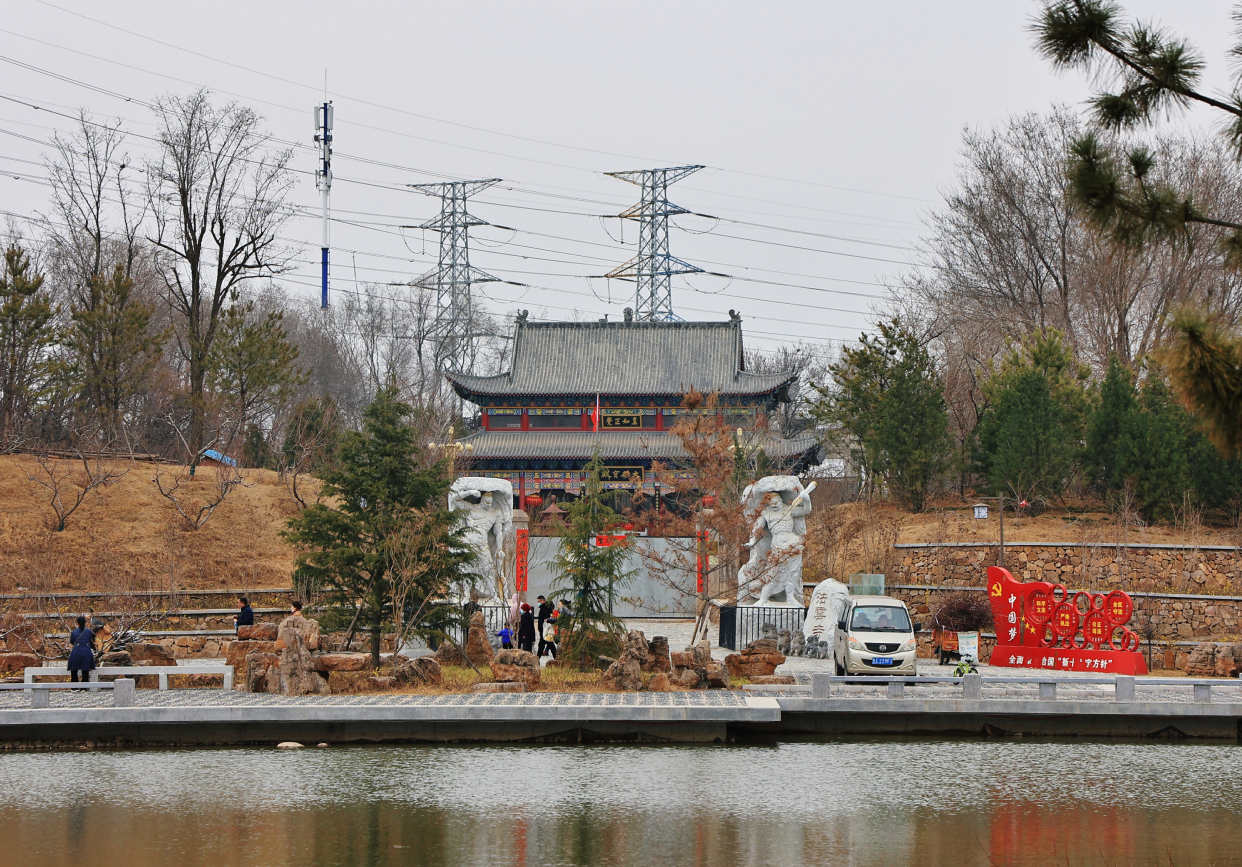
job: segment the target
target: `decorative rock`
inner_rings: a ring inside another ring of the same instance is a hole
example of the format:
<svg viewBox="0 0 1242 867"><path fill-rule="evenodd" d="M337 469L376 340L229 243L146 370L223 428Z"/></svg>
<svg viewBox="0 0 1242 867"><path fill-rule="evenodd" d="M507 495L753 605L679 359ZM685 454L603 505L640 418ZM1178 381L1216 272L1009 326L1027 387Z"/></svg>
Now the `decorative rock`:
<svg viewBox="0 0 1242 867"><path fill-rule="evenodd" d="M9 672L19 672L28 667L36 667L40 665L39 657L35 653L19 652L0 653L0 671Z"/></svg>
<svg viewBox="0 0 1242 867"><path fill-rule="evenodd" d="M667 673L671 672L672 666L668 639L663 636L654 636L648 643L648 657L647 662L643 664L643 670Z"/></svg>
<svg viewBox="0 0 1242 867"><path fill-rule="evenodd" d="M727 689L729 686L729 679L730 675L725 665L717 660L711 660L704 669L708 689Z"/></svg>
<svg viewBox="0 0 1242 867"><path fill-rule="evenodd" d="M238 627L237 640L252 640L273 641L277 639L279 627L275 624L269 623L262 623L251 625Z"/></svg>
<svg viewBox="0 0 1242 867"><path fill-rule="evenodd" d="M270 670L279 666L280 658L276 653L252 652L246 656L241 667L244 677L240 679L241 689L256 693L269 692L268 674ZM275 691L279 692L279 677L277 673Z"/></svg>
<svg viewBox="0 0 1242 867"><path fill-rule="evenodd" d="M131 655L126 651L113 651L102 654L98 661L98 667L110 666L121 667L133 665Z"/></svg>
<svg viewBox="0 0 1242 867"><path fill-rule="evenodd" d="M330 745L326 742L322 742L317 744L318 749L319 748L326 748Z"/></svg>
<svg viewBox="0 0 1242 867"><path fill-rule="evenodd" d="M441 666L468 667L468 662L456 646L447 643L442 646L433 654L429 657L435 661Z"/></svg>
<svg viewBox="0 0 1242 867"><path fill-rule="evenodd" d="M485 617L481 611L476 611L470 618L467 642L464 649L466 657L476 666L483 666L491 664L495 656L493 649L488 639Z"/></svg>
<svg viewBox="0 0 1242 867"><path fill-rule="evenodd" d="M623 640L621 656L608 667L603 677L606 686L617 691L637 691L642 689L641 673L644 664L648 662L649 656L648 644L642 632L630 630Z"/></svg>
<svg viewBox="0 0 1242 867"><path fill-rule="evenodd" d="M298 749L304 747L301 743L289 741L281 742L276 746L280 749Z"/></svg>
<svg viewBox="0 0 1242 867"><path fill-rule="evenodd" d="M226 657L226 663L234 668L234 676L235 690L246 691L250 682L248 671L248 660L251 655L257 654L261 657L266 654L273 654L275 650L275 641L235 641L230 643L229 649ZM266 674L266 666L263 673Z"/></svg>
<svg viewBox="0 0 1242 867"><path fill-rule="evenodd" d="M1212 643L1201 643L1190 651L1186 671L1187 675L1191 677L1210 677L1216 675L1216 645Z"/></svg>
<svg viewBox="0 0 1242 867"><path fill-rule="evenodd" d="M471 693L523 693L527 691L526 684L518 682L499 682L495 683L478 683L471 687Z"/></svg>
<svg viewBox="0 0 1242 867"><path fill-rule="evenodd" d="M669 692L672 688L669 675L663 672L657 672L651 677L646 690L653 692Z"/></svg>
<svg viewBox="0 0 1242 867"><path fill-rule="evenodd" d="M684 652L670 652L671 669L694 667L696 661L693 651L686 651Z"/></svg>
<svg viewBox="0 0 1242 867"><path fill-rule="evenodd" d="M791 685L796 684L796 677L788 675L757 675L750 678L751 682L757 684L768 684Z"/></svg>
<svg viewBox="0 0 1242 867"><path fill-rule="evenodd" d="M749 678L772 675L776 667L785 662L787 657L777 651L777 641L767 638L750 642L740 654L729 654L725 659L725 663L731 676Z"/></svg>
<svg viewBox="0 0 1242 867"><path fill-rule="evenodd" d="M540 685L541 679L539 659L535 654L524 650L502 649L496 656L495 660L490 666L493 676L497 682L522 683L532 687Z"/></svg>
<svg viewBox="0 0 1242 867"><path fill-rule="evenodd" d="M399 657L392 676L398 684L409 686L439 686L443 684L443 679L440 664L432 657L422 657L414 659Z"/></svg>
<svg viewBox="0 0 1242 867"><path fill-rule="evenodd" d="M348 671L361 671L370 667L370 655L363 653L325 653L313 657L314 669L319 672Z"/></svg>
<svg viewBox="0 0 1242 867"><path fill-rule="evenodd" d="M330 693L327 681L315 669L315 662L310 652L312 641L318 647L318 624L314 621L295 615L282 621L276 645L281 648L279 673L280 693L287 696L322 695Z"/></svg>
<svg viewBox="0 0 1242 867"><path fill-rule="evenodd" d="M128 645L126 649L134 665L151 666L176 666L177 662L175 654L168 648L156 643L133 643Z"/></svg>
<svg viewBox="0 0 1242 867"><path fill-rule="evenodd" d="M223 674L201 673L189 675L187 679L187 686L190 688L218 688L223 686Z"/></svg>

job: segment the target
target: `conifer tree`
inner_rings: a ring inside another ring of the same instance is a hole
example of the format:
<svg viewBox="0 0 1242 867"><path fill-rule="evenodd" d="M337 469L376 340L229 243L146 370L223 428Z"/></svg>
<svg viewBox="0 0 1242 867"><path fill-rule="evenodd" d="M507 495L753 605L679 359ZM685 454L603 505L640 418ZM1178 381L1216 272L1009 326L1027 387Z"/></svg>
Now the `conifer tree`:
<svg viewBox="0 0 1242 867"><path fill-rule="evenodd" d="M1116 488L1129 479L1139 511L1149 521L1171 519L1191 486L1187 453L1192 421L1174 399L1167 384L1157 371L1149 370L1136 401L1127 415L1118 446Z"/></svg>
<svg viewBox="0 0 1242 867"><path fill-rule="evenodd" d="M1085 467L1093 484L1100 493L1106 496L1124 482L1119 466L1122 443L1128 421L1135 408L1134 386L1130 372L1113 353L1099 392L1099 401L1092 412L1088 424L1087 445L1084 457Z"/></svg>
<svg viewBox="0 0 1242 867"><path fill-rule="evenodd" d="M32 402L38 399L46 386L52 368L47 354L56 337L53 321L55 309L47 293L42 290L44 277L33 270L30 260L23 249L15 245L4 252L4 267L0 275L0 442L7 441Z"/></svg>
<svg viewBox="0 0 1242 867"><path fill-rule="evenodd" d="M613 606L623 587L633 578L633 571L625 568L630 548L629 537L612 540L612 544L600 548L595 544L596 536L609 536L622 517L605 504L601 474L605 467L598 448L585 469L586 477L581 497L568 506L567 527L553 563L565 584L552 592L571 600L572 612L567 621L558 619L558 641L561 648L560 659L581 670L595 666L600 655L616 655L626 628L613 613Z"/></svg>
<svg viewBox="0 0 1242 867"><path fill-rule="evenodd" d="M143 390L146 380L159 361L167 334L154 333L151 329L154 307L132 297L133 282L127 275L122 265L118 264L109 278L100 273L93 276L87 288L87 297L71 305L69 326L65 338L73 358L70 375L82 400L114 437L120 432L123 410L131 398Z"/></svg>
<svg viewBox="0 0 1242 867"><path fill-rule="evenodd" d="M378 666L383 625L393 617L390 568L393 561L392 543L407 533L411 511L438 511L451 482L445 461L419 470L420 448L409 420L414 410L398 399L395 386L382 390L364 412L362 431L346 433L340 440L338 463L323 473L323 493L331 504L315 503L290 520L284 536L300 550L294 576L297 582L330 590L332 600L356 612L357 620L371 632L372 662ZM449 590L448 582L473 555L461 539L458 520L429 522L439 535L434 544L423 546L444 559L444 567L421 573L431 585L424 588L423 599Z"/></svg>
<svg viewBox="0 0 1242 867"><path fill-rule="evenodd" d="M1084 385L1090 370L1076 362L1060 331L1053 329L1037 329L1018 345L1011 345L999 368L994 367L981 388L988 402L976 426L977 461L991 489L1031 503L1036 509L1061 495L1074 472L1082 448L1088 404Z"/></svg>

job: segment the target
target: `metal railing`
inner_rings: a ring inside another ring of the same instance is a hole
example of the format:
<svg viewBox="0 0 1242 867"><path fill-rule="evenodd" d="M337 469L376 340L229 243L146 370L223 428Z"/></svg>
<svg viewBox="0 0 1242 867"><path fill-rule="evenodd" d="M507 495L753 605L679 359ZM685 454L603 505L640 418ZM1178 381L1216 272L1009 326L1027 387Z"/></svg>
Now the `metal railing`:
<svg viewBox="0 0 1242 867"><path fill-rule="evenodd" d="M797 631L801 630L807 609L799 607L777 607L731 606L720 606L720 615L718 641L718 646L736 651L753 641L763 637L763 627L770 623L778 633L783 630Z"/></svg>
<svg viewBox="0 0 1242 867"><path fill-rule="evenodd" d="M962 699L984 699L983 686L988 685L1015 684L1038 684L1040 700L1057 700L1058 686L1113 686L1115 702L1134 702L1136 688L1161 687L1175 687L1192 688L1195 703L1212 703L1213 688L1242 688L1242 680L1141 677L1122 675L1111 677L1071 677L1050 675L1044 676L987 676L972 674L959 677L949 676L843 676L824 673L814 673L809 691L812 698L829 699L843 694L840 689L833 691L833 684L856 686L887 686L887 695L891 698L904 698L906 686L925 684L945 684L960 685ZM800 691L807 692L804 686Z"/></svg>

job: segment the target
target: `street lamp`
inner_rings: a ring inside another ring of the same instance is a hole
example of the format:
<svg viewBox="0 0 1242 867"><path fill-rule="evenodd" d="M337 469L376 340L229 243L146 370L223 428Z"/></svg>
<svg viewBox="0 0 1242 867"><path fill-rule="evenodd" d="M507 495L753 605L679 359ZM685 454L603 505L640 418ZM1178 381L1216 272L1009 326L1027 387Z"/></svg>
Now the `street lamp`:
<svg viewBox="0 0 1242 867"><path fill-rule="evenodd" d="M1004 539L1004 503L1007 498L1004 495L989 497L979 497L980 500L994 500L998 501L999 513L999 547L998 566L1004 567L1004 556L1005 552ZM1014 501L1019 508L1026 508L1029 504L1026 500L1016 501L1012 498L1008 498L1010 501Z"/></svg>
<svg viewBox="0 0 1242 867"><path fill-rule="evenodd" d="M464 453L468 454L473 451L473 444L459 442L454 440L454 428L450 427L448 431L448 441L443 443L428 442L428 448L433 450L437 449L441 449L448 453L451 473L456 459Z"/></svg>

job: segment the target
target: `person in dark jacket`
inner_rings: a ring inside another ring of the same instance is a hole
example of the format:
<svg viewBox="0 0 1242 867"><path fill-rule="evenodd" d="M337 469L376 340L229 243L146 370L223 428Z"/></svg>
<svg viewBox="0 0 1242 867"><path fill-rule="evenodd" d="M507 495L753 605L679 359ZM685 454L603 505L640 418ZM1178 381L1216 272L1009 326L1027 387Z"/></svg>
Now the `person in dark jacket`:
<svg viewBox="0 0 1242 867"><path fill-rule="evenodd" d="M77 621L77 628L72 631L70 638L72 648L68 661L68 668L71 678L71 682L85 682L89 680L89 672L95 668L94 659L94 645L95 637L93 631L87 627L87 622L85 616L78 616Z"/></svg>
<svg viewBox="0 0 1242 867"><path fill-rule="evenodd" d="M250 626L254 625L254 613L249 603L247 597L239 597L239 614L234 616L235 624L235 629L244 626Z"/></svg>
<svg viewBox="0 0 1242 867"><path fill-rule="evenodd" d="M554 607L552 603L548 601L542 595L537 598L538 605L537 634L539 638L538 656L541 657L546 653L550 643L545 641L543 637L546 622L551 618Z"/></svg>
<svg viewBox="0 0 1242 867"><path fill-rule="evenodd" d="M521 607L521 612L517 638L519 649L531 653L536 635L533 609L529 604L523 603Z"/></svg>

